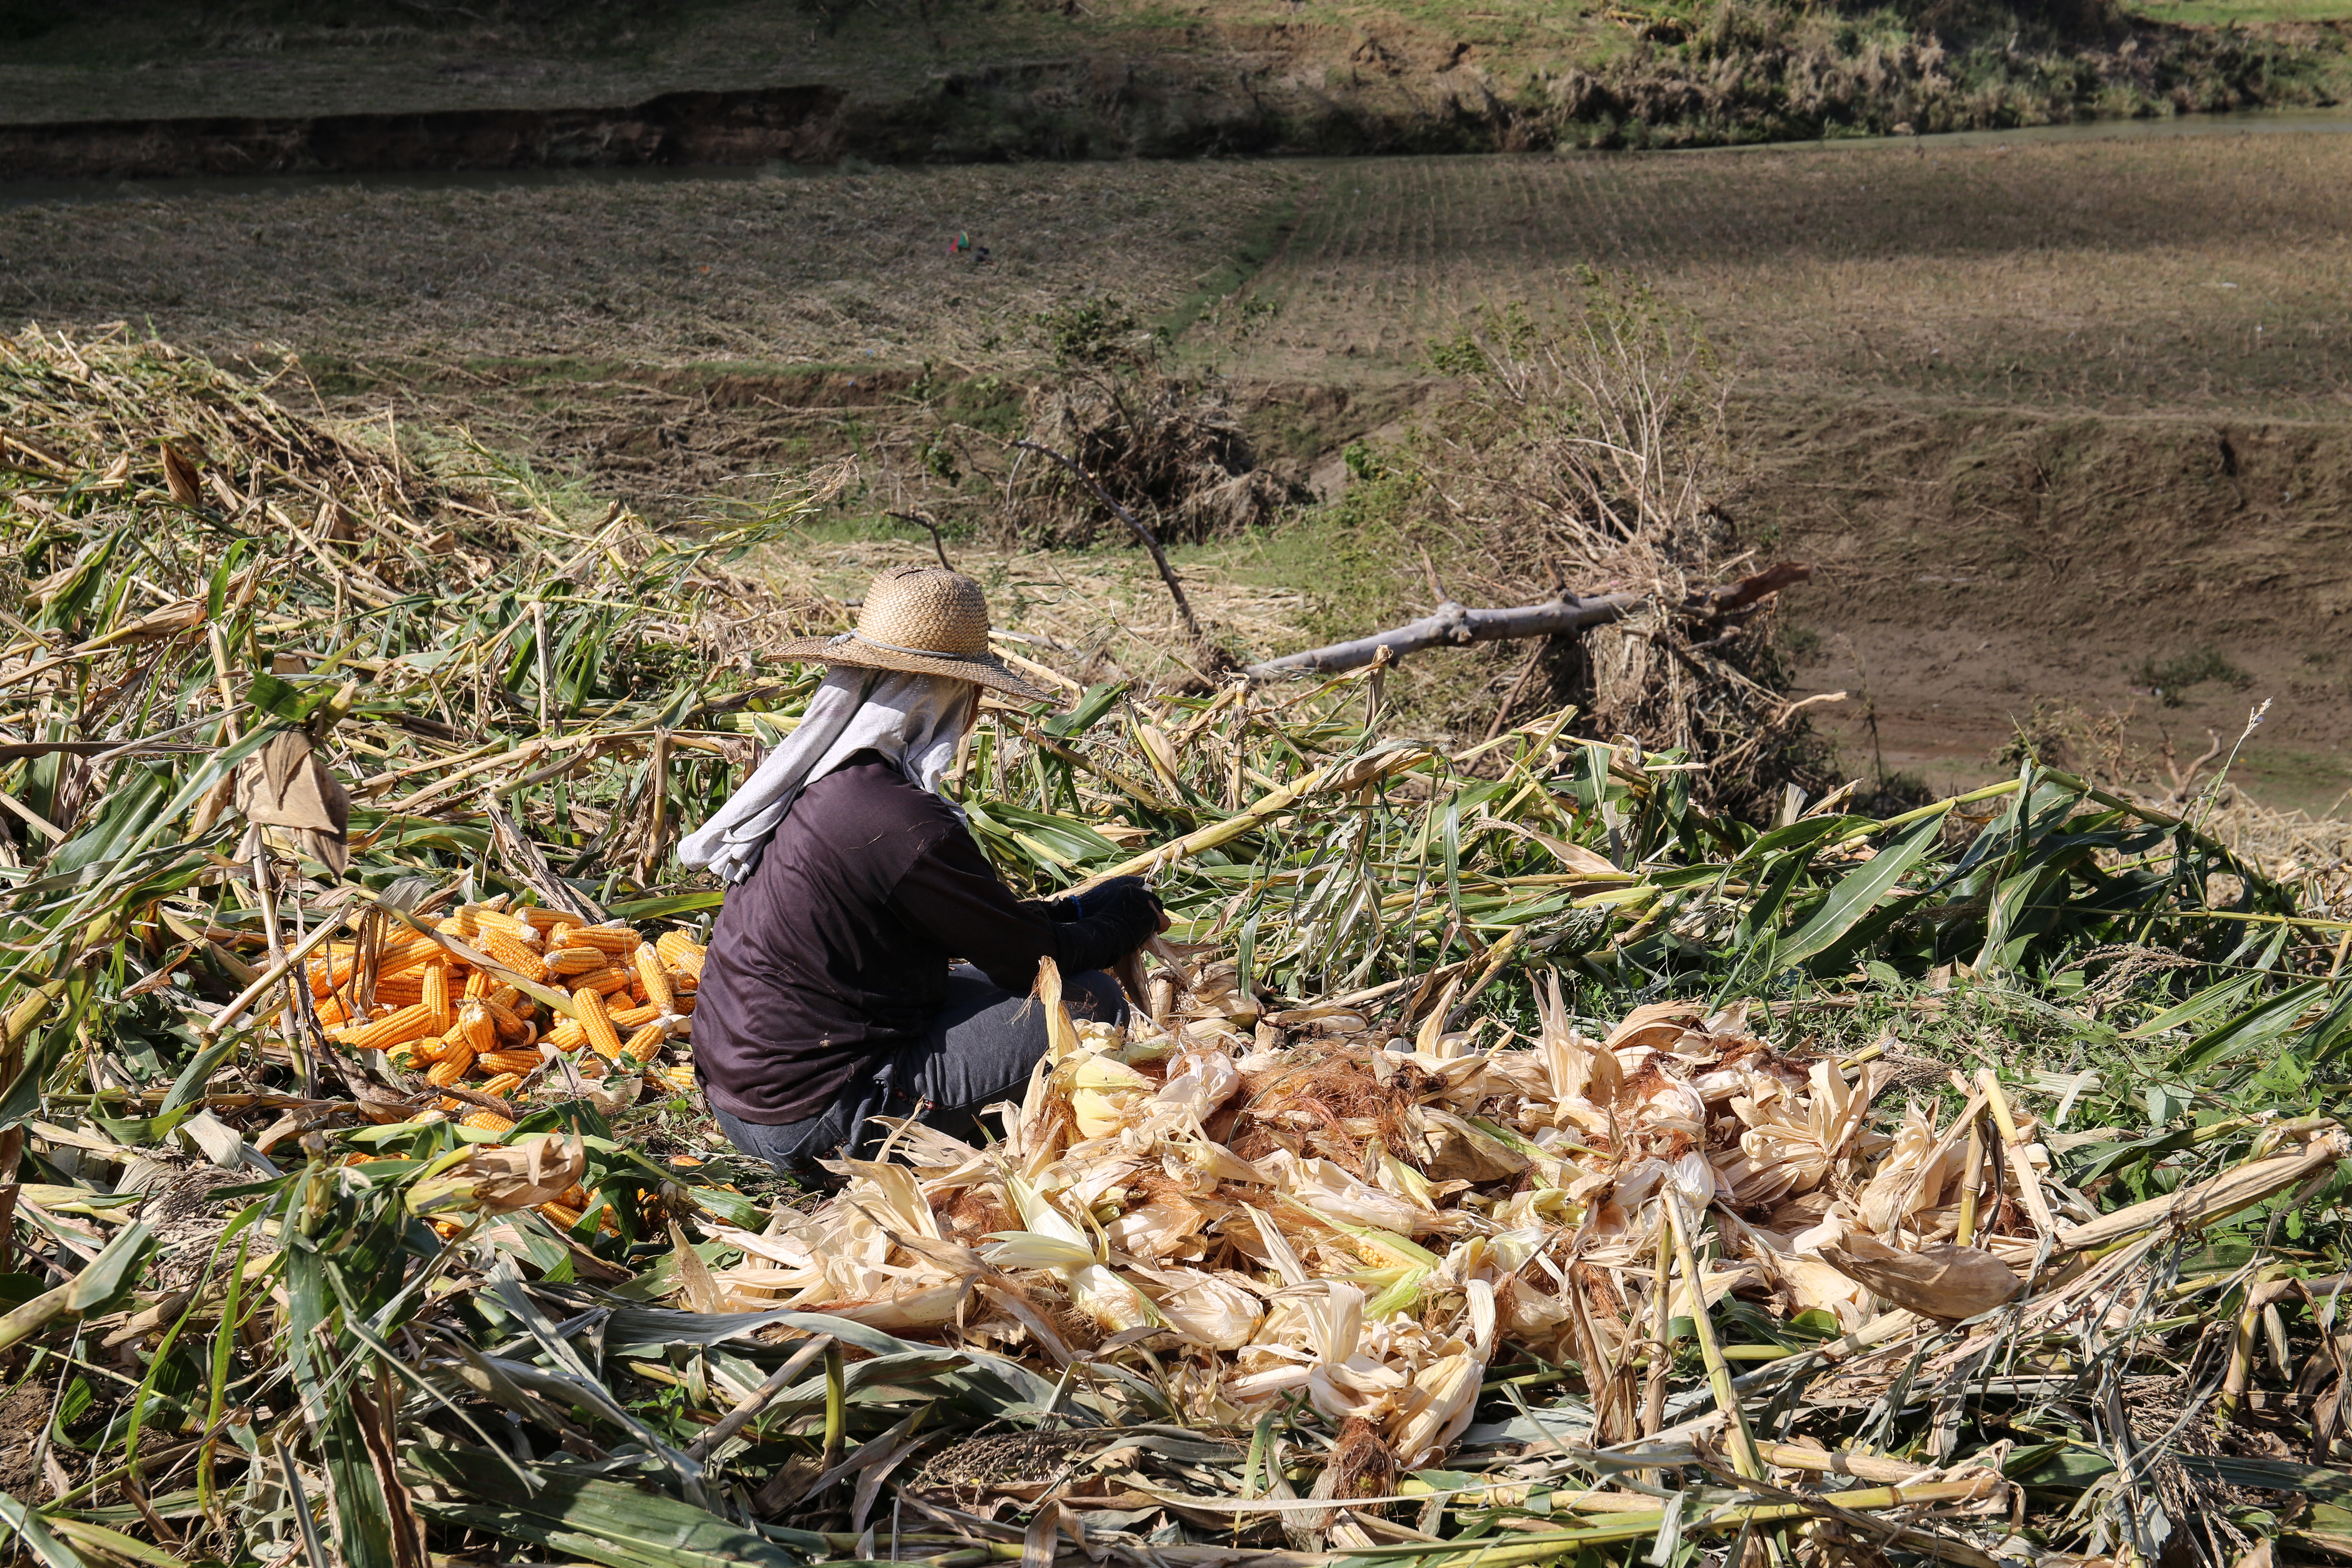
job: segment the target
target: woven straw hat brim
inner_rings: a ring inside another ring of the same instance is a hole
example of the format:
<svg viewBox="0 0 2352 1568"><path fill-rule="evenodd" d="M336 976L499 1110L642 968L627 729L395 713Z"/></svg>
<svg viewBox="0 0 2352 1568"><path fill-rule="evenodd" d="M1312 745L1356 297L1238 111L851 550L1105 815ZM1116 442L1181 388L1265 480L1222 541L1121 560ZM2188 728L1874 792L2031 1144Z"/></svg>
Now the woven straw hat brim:
<svg viewBox="0 0 2352 1568"><path fill-rule="evenodd" d="M778 658L842 666L935 675L968 681L1009 695L1058 705L1058 697L1027 681L992 654L968 658L927 655L886 648L852 637L803 637L786 643L775 651Z"/></svg>

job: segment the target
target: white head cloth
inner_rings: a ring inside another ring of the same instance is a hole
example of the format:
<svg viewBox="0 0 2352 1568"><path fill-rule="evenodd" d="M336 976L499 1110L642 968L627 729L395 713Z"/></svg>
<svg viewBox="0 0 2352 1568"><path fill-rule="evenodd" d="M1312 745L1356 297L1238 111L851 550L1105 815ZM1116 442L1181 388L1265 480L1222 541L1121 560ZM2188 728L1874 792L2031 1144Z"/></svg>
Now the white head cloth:
<svg viewBox="0 0 2352 1568"><path fill-rule="evenodd" d="M732 885L748 876L801 792L863 750L877 752L919 788L934 794L968 725L974 689L971 683L936 675L842 667L834 668L814 694L798 727L701 827L679 843L678 857L688 866L706 867Z"/></svg>

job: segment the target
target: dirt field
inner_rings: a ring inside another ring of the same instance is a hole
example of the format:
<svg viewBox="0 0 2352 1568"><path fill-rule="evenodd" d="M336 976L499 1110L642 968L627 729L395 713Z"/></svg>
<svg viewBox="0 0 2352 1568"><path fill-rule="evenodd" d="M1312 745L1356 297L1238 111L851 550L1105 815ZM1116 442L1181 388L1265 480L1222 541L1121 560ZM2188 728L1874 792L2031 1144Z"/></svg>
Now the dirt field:
<svg viewBox="0 0 2352 1568"><path fill-rule="evenodd" d="M2253 700L2277 698L2252 768L2286 803L2324 806L2352 784L2344 616L2352 609L2352 135L2315 134L2132 141L1887 144L1646 157L1388 161L1320 166L1289 243L1249 287L1256 330L1231 343L1245 380L1370 384L1427 376L1426 348L1470 310L1573 297L1580 265L1623 269L1692 312L1732 366L1735 426L1750 477L1733 510L1758 542L1826 568L1795 601L1807 683L1858 696L1826 724L1857 753L1945 784L1981 776L2011 727L2053 707L2132 710L2129 742L2152 752L2172 733L2193 757L2210 726L2234 734ZM2148 674L2206 649L2246 679L2205 679L2158 698Z"/></svg>
<svg viewBox="0 0 2352 1568"><path fill-rule="evenodd" d="M1664 156L1391 160L1318 164L1295 236L1245 293L1276 311L1237 356L1243 374L1266 378L1416 373L1428 343L1467 310L1572 295L1579 266L1623 269L1695 312L1751 392L1836 385L1950 399L2130 412L2209 410L2325 417L2352 412L2352 135L2242 136L2140 141L1907 142Z"/></svg>
<svg viewBox="0 0 2352 1568"><path fill-rule="evenodd" d="M1826 568L1791 604L1807 683L1852 689L1849 757L1871 755L1858 694L1868 691L1885 762L1944 783L1980 774L2011 722L2051 704L2134 707L2134 743L2155 747L2162 724L2191 755L2263 695L2278 699L2253 761L2283 803L2324 805L2352 781L2343 615L2352 606L2351 134L2038 142L1917 141L1712 153L946 168L796 176L189 194L0 210L0 320L129 321L219 353L295 346L330 408L421 407L463 416L601 486L674 502L826 450L887 451L877 435L923 400L1004 410L1038 367L1036 313L1102 291L1185 331L1181 353L1230 373L1270 458L1329 479L1346 441L1393 427L1435 381L1426 349L1477 307L1559 300L1585 264L1635 275L1701 323L1727 363L1747 483L1727 504L1758 547ZM2153 675L2194 666L2217 672L2158 698ZM946 248L958 233L991 248L984 266Z"/></svg>
<svg viewBox="0 0 2352 1568"><path fill-rule="evenodd" d="M478 0L465 6L411 0L94 0L72 7L0 0L0 121L38 122L598 108L635 104L665 93L775 88L819 89L839 101L804 158L918 162L1254 153L1449 152L1720 144L1868 132L1938 131L2338 101L2352 91L2352 34L2338 20L2345 0L2161 0L2126 6L2097 0L1954 0L1844 10L1761 0L989 0L947 6L931 0Z"/></svg>

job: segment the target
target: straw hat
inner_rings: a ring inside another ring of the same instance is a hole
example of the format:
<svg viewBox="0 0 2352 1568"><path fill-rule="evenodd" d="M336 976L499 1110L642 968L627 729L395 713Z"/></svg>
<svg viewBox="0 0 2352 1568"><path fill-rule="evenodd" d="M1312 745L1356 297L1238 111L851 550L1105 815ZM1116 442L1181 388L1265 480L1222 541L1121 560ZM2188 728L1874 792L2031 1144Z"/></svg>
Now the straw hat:
<svg viewBox="0 0 2352 1568"><path fill-rule="evenodd" d="M1051 702L1055 696L1022 679L989 650L989 612L980 584L966 575L938 567L895 567L877 574L865 596L856 631L835 637L797 638L776 650L784 658L822 661L830 665L938 675L970 682L1020 698Z"/></svg>

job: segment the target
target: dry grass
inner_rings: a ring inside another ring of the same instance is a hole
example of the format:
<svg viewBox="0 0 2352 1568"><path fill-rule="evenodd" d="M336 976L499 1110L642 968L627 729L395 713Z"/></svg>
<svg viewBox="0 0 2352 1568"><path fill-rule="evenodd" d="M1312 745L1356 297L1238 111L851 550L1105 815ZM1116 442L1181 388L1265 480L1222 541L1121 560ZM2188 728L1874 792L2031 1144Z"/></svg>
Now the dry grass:
<svg viewBox="0 0 2352 1568"><path fill-rule="evenodd" d="M983 584L996 626L1028 642L1039 659L1087 681L1132 678L1147 685L1184 685L1199 673L1187 662L1186 641L1168 593L1141 552L1123 550L1010 550L958 548L951 552L954 565ZM1309 595L1296 589L1264 585L1253 545L1231 542L1180 552L1179 568L1187 595L1211 639L1255 654L1288 649L1307 613ZM764 550L752 562L762 579L793 599L855 600L884 566L935 562L929 541L812 539Z"/></svg>
<svg viewBox="0 0 2352 1568"><path fill-rule="evenodd" d="M284 342L354 377L499 372L501 362L577 362L583 380L622 366L720 361L903 366L932 360L1000 363L1025 345L1030 317L1055 304L1108 290L1152 315L1170 309L1223 257L1255 214L1295 181L1286 165L1222 163L964 167L720 178L638 178L561 184L353 184L0 208L0 319L70 323L123 318L214 353L244 354L257 342ZM947 252L959 232L991 248L985 266Z"/></svg>

